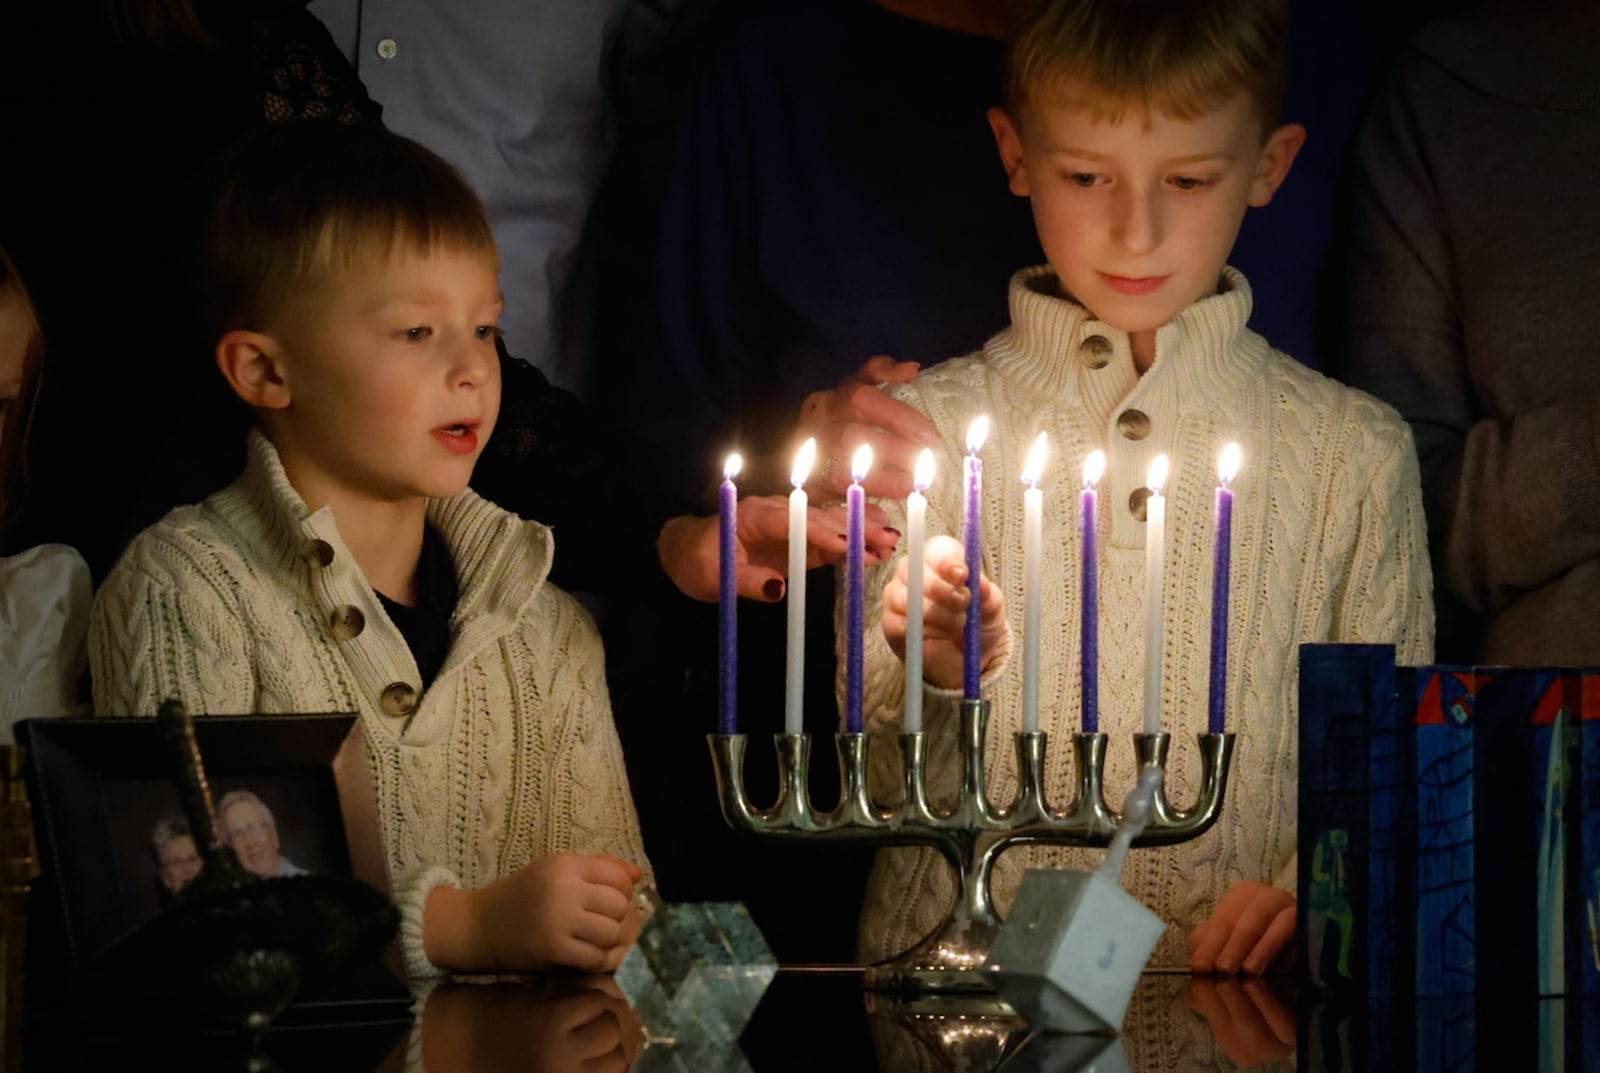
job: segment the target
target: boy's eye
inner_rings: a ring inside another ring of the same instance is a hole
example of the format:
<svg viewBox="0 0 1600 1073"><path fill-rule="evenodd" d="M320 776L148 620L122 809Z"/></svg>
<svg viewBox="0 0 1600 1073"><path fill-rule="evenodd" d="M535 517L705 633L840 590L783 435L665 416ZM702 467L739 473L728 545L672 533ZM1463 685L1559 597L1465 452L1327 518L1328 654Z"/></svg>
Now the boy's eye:
<svg viewBox="0 0 1600 1073"><path fill-rule="evenodd" d="M1094 186L1097 184L1099 178L1095 173L1079 172L1070 172L1065 175L1068 182L1080 187L1086 188Z"/></svg>
<svg viewBox="0 0 1600 1073"><path fill-rule="evenodd" d="M404 334L407 340L413 342L419 342L430 337L433 329L423 326L407 328Z"/></svg>
<svg viewBox="0 0 1600 1073"><path fill-rule="evenodd" d="M493 340L498 336L499 330L497 325L480 325L475 328L475 336L478 340L483 341Z"/></svg>
<svg viewBox="0 0 1600 1073"><path fill-rule="evenodd" d="M1218 180L1214 177L1180 176L1176 176L1171 179L1172 184L1181 191L1197 191L1212 186Z"/></svg>

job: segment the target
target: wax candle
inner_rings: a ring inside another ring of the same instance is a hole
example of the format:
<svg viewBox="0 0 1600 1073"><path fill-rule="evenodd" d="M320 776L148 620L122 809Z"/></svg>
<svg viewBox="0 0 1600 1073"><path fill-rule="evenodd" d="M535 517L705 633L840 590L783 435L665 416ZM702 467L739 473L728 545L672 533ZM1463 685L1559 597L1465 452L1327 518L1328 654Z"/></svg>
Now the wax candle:
<svg viewBox="0 0 1600 1073"><path fill-rule="evenodd" d="M963 672L964 698L972 700L981 699L981 591L982 463L978 453L987 437L989 418L981 415L970 424L967 435L967 454L964 460L965 490L964 533L964 549L970 597L963 635Z"/></svg>
<svg viewBox="0 0 1600 1073"><path fill-rule="evenodd" d="M1211 633L1211 652L1208 706L1208 732L1215 734L1224 733L1225 723L1227 663L1231 558L1231 520L1233 493L1230 485L1240 466L1240 449L1237 443L1230 443L1221 452L1218 469L1219 482L1215 492L1214 567Z"/></svg>
<svg viewBox="0 0 1600 1073"><path fill-rule="evenodd" d="M1080 535L1082 554L1082 595L1080 609L1081 718L1083 733L1098 733L1098 576L1097 553L1097 484L1105 469L1105 454L1097 450L1090 453L1083 466L1083 488L1080 498Z"/></svg>
<svg viewBox="0 0 1600 1073"><path fill-rule="evenodd" d="M719 561L720 733L732 735L736 731L737 679L736 604L737 598L736 555L737 495L734 479L742 469L742 456L736 452L727 457L724 467L724 479L719 488Z"/></svg>
<svg viewBox="0 0 1600 1073"><path fill-rule="evenodd" d="M1022 479L1025 485L1024 498L1023 586L1024 590L1022 730L1026 733L1038 732L1041 596L1042 492L1038 487L1047 451L1047 436L1041 431L1030 449L1023 468Z"/></svg>
<svg viewBox="0 0 1600 1073"><path fill-rule="evenodd" d="M804 487L815 461L817 441L809 437L796 453L791 472L792 491L789 497L788 532L788 550L785 733L795 735L802 733L805 637L806 575L808 543L808 497Z"/></svg>
<svg viewBox="0 0 1600 1073"><path fill-rule="evenodd" d="M864 618L864 533L865 495L862 483L873 464L871 445L864 444L857 448L852 460L852 482L847 491L847 646L846 733L862 733L863 718L864 652L865 629Z"/></svg>
<svg viewBox="0 0 1600 1073"><path fill-rule="evenodd" d="M915 464L913 478L914 489L907 501L907 606L905 677L904 728L905 733L920 733L922 729L922 687L924 610L923 596L924 547L926 536L926 490L930 486L934 469L934 458L931 450L925 448L921 451Z"/></svg>
<svg viewBox="0 0 1600 1073"><path fill-rule="evenodd" d="M1169 465L1167 455L1156 456L1148 471L1147 484L1151 492L1147 500L1146 537L1146 628L1144 733L1153 734L1160 731L1164 624L1162 605L1162 595L1164 584L1164 485L1167 478Z"/></svg>

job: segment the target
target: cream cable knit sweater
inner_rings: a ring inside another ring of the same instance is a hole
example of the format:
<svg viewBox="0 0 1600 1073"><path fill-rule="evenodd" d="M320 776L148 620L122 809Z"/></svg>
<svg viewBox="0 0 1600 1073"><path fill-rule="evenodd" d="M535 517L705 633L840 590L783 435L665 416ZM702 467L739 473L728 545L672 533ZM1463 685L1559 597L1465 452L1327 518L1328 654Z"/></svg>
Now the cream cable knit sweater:
<svg viewBox="0 0 1600 1073"><path fill-rule="evenodd" d="M394 896L401 910L406 969L415 978L435 971L422 954L421 919L425 896L439 883L479 888L541 855L563 852L611 854L648 867L609 704L601 642L587 612L570 596L545 582L553 550L548 528L512 515L470 492L429 504L429 520L443 532L460 580L460 598L451 620L453 647L431 687L419 696L420 676L408 647L342 542L329 509L311 513L289 484L272 444L252 432L246 471L234 484L200 504L177 509L136 538L101 587L91 614L90 651L95 709L101 715L153 715L161 701L178 696L196 713L357 712L368 746L382 848Z"/></svg>
<svg viewBox="0 0 1600 1073"><path fill-rule="evenodd" d="M1099 486L1100 729L1108 734L1107 798L1116 808L1135 778L1131 738L1142 726L1144 635L1144 524L1129 505L1156 454L1169 454L1164 603L1164 724L1174 735L1165 790L1182 806L1195 800L1199 772L1194 735L1206 728L1216 465L1221 446L1237 439L1244 459L1234 490L1227 727L1240 735L1224 813L1211 832L1184 845L1131 852L1124 877L1127 888L1170 923L1151 963L1187 966L1186 935L1239 880L1258 880L1293 890L1296 845L1298 645L1305 642L1394 642L1402 663L1426 663L1432 648L1431 584L1416 458L1408 428L1388 406L1297 364L1245 328L1252 297L1242 274L1226 269L1220 293L1191 306L1158 332L1154 366L1139 378L1125 336L1060 296L1048 266L1021 271L1010 281L1011 324L977 353L942 363L890 392L928 415L946 439L929 499L928 533L961 536L961 459L968 423L982 413L994 422L983 457L984 570L1003 587L1011 633L1020 637L1024 455L1040 430L1049 433L1050 457L1045 478L1040 727L1051 734L1048 791L1057 805L1070 799L1069 734L1080 729L1078 496L1083 459L1096 447L1107 452L1107 471ZM904 950L939 924L954 894L946 864L929 849L888 849L877 854L861 921L860 956L872 962ZM881 630L881 594L893 562L868 572L866 722L872 732L896 730L904 701L903 665L889 650ZM993 712L988 738L992 795L1002 803L1016 792L1013 732L1020 729L1021 667L1016 656L985 681ZM993 872L997 905L1006 910L1025 867L1094 867L1102 852L1021 847L1003 855ZM954 792L956 696L929 690L925 725L938 795ZM886 799L897 796L897 750L880 748L873 783ZM904 530L904 502L884 502L896 525Z"/></svg>

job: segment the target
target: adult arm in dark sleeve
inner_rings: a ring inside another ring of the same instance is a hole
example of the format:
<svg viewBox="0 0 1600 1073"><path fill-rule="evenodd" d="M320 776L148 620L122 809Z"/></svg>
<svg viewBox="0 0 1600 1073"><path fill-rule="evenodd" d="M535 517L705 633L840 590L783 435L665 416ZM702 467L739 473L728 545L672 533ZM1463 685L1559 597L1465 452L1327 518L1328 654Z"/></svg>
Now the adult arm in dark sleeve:
<svg viewBox="0 0 1600 1073"><path fill-rule="evenodd" d="M1351 190L1353 219L1348 306L1347 379L1394 405L1412 425L1421 464L1428 526L1443 621L1454 598L1481 616L1492 616L1525 591L1542 586L1576 565L1600 555L1600 395L1579 394L1518 414L1493 413L1475 384L1466 333L1459 267L1463 244L1470 242L1473 220L1453 218L1439 188L1440 163L1431 158L1428 116L1439 108L1411 90L1407 75L1431 62L1414 54L1401 60L1385 94L1377 98L1358 144ZM1475 181L1499 181L1489 174Z"/></svg>

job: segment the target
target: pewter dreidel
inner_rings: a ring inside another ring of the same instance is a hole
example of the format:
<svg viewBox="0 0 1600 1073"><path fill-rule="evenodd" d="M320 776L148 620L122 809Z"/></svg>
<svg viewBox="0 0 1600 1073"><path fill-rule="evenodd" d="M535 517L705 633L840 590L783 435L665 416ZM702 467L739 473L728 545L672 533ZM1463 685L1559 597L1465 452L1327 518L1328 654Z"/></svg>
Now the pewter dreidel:
<svg viewBox="0 0 1600 1073"><path fill-rule="evenodd" d="M1000 994L1038 1030L1063 1033L1115 1033L1121 1028L1126 1008L1141 973L1166 925L1120 886L1125 853L1149 820L1162 777L1161 767L1146 764L1124 804L1122 817L1102 865L1093 872L1062 869L1029 869L1023 877L1009 918L1000 930L984 965Z"/></svg>

